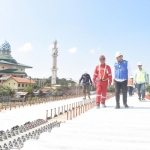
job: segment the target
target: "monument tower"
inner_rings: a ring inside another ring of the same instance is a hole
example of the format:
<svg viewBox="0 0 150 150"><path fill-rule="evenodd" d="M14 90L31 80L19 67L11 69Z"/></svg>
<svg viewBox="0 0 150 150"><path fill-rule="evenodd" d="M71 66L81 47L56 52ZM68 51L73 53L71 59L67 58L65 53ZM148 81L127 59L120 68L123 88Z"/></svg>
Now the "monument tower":
<svg viewBox="0 0 150 150"><path fill-rule="evenodd" d="M57 61L58 51L57 44L57 40L55 40L54 43L52 50L52 59L53 57L52 64L52 70L51 68L52 72L51 84L54 85L56 84L57 70L58 70L57 65Z"/></svg>

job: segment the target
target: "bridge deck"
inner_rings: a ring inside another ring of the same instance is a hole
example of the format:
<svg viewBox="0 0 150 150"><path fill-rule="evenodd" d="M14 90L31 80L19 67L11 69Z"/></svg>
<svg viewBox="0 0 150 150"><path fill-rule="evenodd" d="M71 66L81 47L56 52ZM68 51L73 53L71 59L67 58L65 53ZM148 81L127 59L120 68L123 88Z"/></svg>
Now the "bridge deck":
<svg viewBox="0 0 150 150"><path fill-rule="evenodd" d="M54 108L56 108L56 112L58 115L58 107L60 107L60 113L63 105L64 106L65 106L65 110L67 109L67 105L69 105L68 108L69 110L69 107L72 107L72 104L78 102L82 101L82 98L80 97L78 98L74 98L65 100L50 102L36 105L26 106L24 108L22 107L15 109L11 110L4 110L1 112L0 113L0 130L2 130L6 131L7 129L9 130L14 126L19 125L19 126L24 124L24 123L29 121L33 121L37 119L46 119L46 110L48 110L48 113L50 117L51 109L53 109L52 116L54 116ZM95 96L90 96L93 97ZM64 112L64 107L63 109Z"/></svg>
<svg viewBox="0 0 150 150"><path fill-rule="evenodd" d="M107 108L101 108L98 110L94 108L85 113L78 117L72 120L66 121L66 123L61 124L61 128L54 128L51 133L45 133L41 134L40 139L36 141L37 140L30 140L25 143L23 150L34 150L32 149L41 150L50 150L48 149L55 150L92 150L149 150L150 146L150 101L140 102L137 100L137 96L128 98L128 103L130 107L129 109L125 109L122 105L118 110L114 109L115 105L115 99L113 98L107 101Z"/></svg>

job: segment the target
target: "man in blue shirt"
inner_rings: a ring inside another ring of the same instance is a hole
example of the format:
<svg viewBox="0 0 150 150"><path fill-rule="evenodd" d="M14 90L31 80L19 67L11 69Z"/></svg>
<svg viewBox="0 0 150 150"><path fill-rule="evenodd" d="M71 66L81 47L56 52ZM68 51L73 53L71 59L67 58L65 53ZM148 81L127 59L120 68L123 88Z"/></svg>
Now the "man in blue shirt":
<svg viewBox="0 0 150 150"><path fill-rule="evenodd" d="M89 100L90 98L90 86L92 85L92 81L90 75L86 72L88 71L84 70L84 73L81 77L79 81L79 86L82 80L83 90L84 98L82 99L86 99L86 92L88 94Z"/></svg>
<svg viewBox="0 0 150 150"><path fill-rule="evenodd" d="M123 104L125 108L128 108L127 101L127 85L128 77L132 75L131 70L129 66L129 65L128 61L124 60L123 59L123 54L122 56L121 52L116 52L116 56L115 54L117 61L114 66L114 82L115 86L116 98L116 109L119 109L120 107L120 91L122 88L123 100Z"/></svg>

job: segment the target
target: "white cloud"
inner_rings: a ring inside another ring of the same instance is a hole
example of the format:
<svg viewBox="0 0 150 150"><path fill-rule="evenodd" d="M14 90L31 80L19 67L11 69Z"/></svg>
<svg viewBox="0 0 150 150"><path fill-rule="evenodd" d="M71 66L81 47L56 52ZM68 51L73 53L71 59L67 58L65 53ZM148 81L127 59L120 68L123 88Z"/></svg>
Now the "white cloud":
<svg viewBox="0 0 150 150"><path fill-rule="evenodd" d="M70 53L72 54L77 52L77 48L75 47L74 47L70 49L69 52Z"/></svg>
<svg viewBox="0 0 150 150"><path fill-rule="evenodd" d="M21 52L25 53L29 52L33 50L33 48L31 44L32 43L27 43L25 44L21 47L18 48L18 51Z"/></svg>
<svg viewBox="0 0 150 150"><path fill-rule="evenodd" d="M91 54L95 54L96 53L94 49L91 49L90 52Z"/></svg>

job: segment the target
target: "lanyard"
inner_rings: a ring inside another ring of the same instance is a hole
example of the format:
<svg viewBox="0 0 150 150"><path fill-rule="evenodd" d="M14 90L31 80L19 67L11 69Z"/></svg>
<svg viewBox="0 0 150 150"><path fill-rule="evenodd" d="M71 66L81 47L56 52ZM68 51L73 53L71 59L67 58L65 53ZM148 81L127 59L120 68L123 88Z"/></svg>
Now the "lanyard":
<svg viewBox="0 0 150 150"><path fill-rule="evenodd" d="M99 74L100 80L105 81L106 81L108 80L108 78L105 80L104 80L105 72L106 74L106 69L107 65L105 64L104 72L103 77L101 77L100 70L100 64L99 67Z"/></svg>

